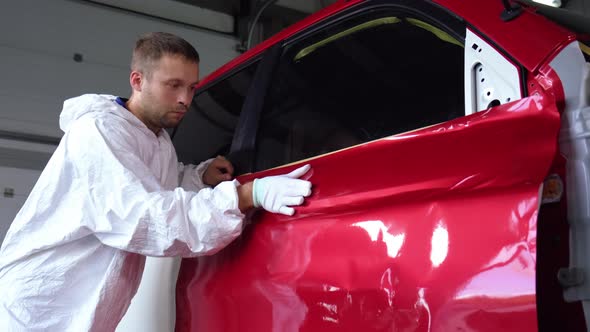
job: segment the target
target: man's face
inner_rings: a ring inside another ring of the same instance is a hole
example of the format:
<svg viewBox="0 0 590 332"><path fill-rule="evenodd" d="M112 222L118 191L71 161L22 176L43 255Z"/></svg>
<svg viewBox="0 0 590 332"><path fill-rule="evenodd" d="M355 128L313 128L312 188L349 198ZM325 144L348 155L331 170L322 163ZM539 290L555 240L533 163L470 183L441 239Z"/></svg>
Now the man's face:
<svg viewBox="0 0 590 332"><path fill-rule="evenodd" d="M179 55L164 55L153 67L150 75L143 75L142 88L140 96L140 101L143 119L149 123L150 127L161 128L168 128L176 126L188 110L193 98L196 85L198 81L199 68L197 63L192 62Z"/></svg>

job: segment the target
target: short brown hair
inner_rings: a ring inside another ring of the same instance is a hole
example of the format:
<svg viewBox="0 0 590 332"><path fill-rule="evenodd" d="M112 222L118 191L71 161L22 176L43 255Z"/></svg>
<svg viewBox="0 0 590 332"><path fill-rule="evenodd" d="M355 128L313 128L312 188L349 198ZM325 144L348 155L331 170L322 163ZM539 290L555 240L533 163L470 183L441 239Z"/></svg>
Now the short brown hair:
<svg viewBox="0 0 590 332"><path fill-rule="evenodd" d="M136 42L132 57L131 66L131 70L140 71L147 75L150 75L153 64L159 60L166 54L173 55L178 55L182 56L188 60L197 63L200 61L199 54L193 46L185 40L175 35L164 32L153 32L145 34L139 38Z"/></svg>

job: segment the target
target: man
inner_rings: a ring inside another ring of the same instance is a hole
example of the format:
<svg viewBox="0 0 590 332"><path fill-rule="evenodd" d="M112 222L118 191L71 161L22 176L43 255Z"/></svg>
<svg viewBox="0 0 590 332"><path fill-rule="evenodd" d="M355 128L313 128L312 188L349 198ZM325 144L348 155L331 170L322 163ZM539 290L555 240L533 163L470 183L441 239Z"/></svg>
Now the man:
<svg viewBox="0 0 590 332"><path fill-rule="evenodd" d="M65 101L60 121L64 136L27 200L8 231L0 252L0 331L113 331L124 314L140 282L146 256L193 256L216 253L240 234L245 211L253 207L261 207L269 211L291 215L294 211L292 206L299 205L311 192L311 182L297 179L309 169L307 165L284 176L267 177L243 184L231 180L232 164L220 157L197 166L179 164L169 136L163 128L176 126L187 111L194 94L194 88L198 80L198 54L192 46L181 38L165 33L151 33L139 39L134 50L131 67L130 82L133 91L129 100L102 95L86 95Z"/></svg>

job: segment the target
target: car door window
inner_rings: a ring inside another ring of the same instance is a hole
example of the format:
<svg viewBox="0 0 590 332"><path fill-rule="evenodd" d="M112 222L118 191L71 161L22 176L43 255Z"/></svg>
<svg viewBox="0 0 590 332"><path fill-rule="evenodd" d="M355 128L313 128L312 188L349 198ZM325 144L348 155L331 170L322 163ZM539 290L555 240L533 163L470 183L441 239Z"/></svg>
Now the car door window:
<svg viewBox="0 0 590 332"><path fill-rule="evenodd" d="M221 79L209 86L197 92L192 103L191 108L177 128L173 136L173 141L180 161L186 163L196 163L217 155L226 155L229 151L241 110L247 95L258 65L258 60L228 77Z"/></svg>
<svg viewBox="0 0 590 332"><path fill-rule="evenodd" d="M463 43L426 20L388 12L372 13L326 29L286 47L280 62L266 103L258 133L256 170L261 170L348 147L373 140L453 119L464 115L464 52Z"/></svg>

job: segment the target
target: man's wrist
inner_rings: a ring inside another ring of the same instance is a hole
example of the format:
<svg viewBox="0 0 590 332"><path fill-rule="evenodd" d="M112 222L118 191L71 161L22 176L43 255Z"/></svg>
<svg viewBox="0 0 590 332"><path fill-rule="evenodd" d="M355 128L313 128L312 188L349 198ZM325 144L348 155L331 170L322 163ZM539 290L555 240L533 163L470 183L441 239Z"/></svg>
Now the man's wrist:
<svg viewBox="0 0 590 332"><path fill-rule="evenodd" d="M253 182L249 182L244 184L240 185L236 188L238 195L238 206L241 212L244 213L253 207L254 207L253 196Z"/></svg>

